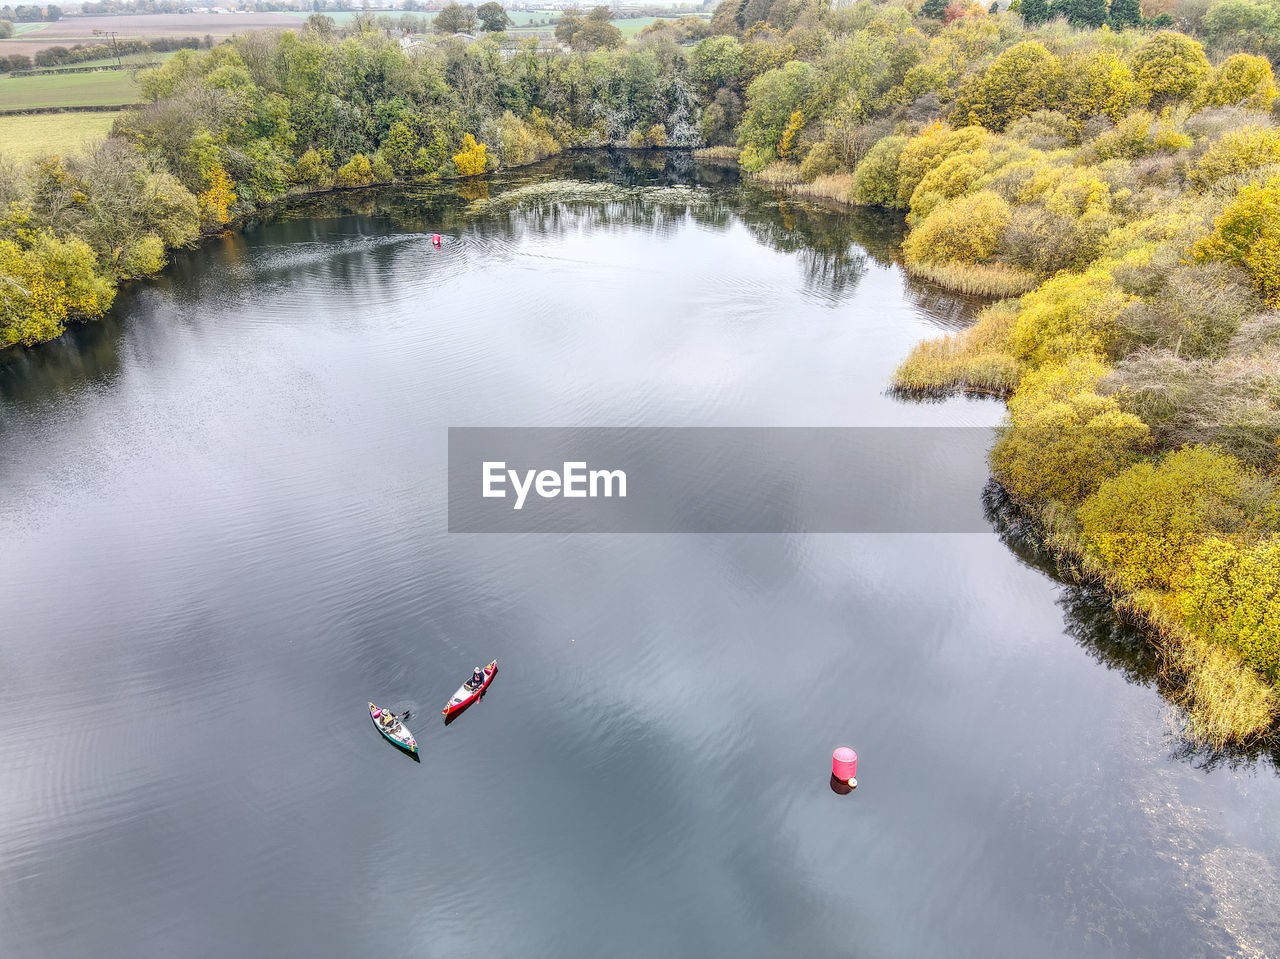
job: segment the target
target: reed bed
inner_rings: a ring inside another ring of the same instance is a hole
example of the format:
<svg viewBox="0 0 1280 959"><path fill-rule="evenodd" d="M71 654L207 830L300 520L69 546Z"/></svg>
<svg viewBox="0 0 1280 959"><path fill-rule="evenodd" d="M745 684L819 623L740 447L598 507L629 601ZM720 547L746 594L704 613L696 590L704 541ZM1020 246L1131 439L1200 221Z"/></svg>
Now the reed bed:
<svg viewBox="0 0 1280 959"><path fill-rule="evenodd" d="M974 295L989 297L1011 297L1026 293L1038 286L1040 281L1034 274L1000 263L984 264L942 263L911 261L906 264L906 268L912 275L954 291Z"/></svg>
<svg viewBox="0 0 1280 959"><path fill-rule="evenodd" d="M1018 386L1023 367L1010 353L1008 342L1019 310L1016 299L995 303L983 311L974 325L963 331L917 344L895 371L893 383L895 389L911 393L940 393L955 390L1007 396Z"/></svg>
<svg viewBox="0 0 1280 959"><path fill-rule="evenodd" d="M692 152L695 159L705 161L730 162L738 162L741 151L738 147L730 146L715 146L697 149Z"/></svg>

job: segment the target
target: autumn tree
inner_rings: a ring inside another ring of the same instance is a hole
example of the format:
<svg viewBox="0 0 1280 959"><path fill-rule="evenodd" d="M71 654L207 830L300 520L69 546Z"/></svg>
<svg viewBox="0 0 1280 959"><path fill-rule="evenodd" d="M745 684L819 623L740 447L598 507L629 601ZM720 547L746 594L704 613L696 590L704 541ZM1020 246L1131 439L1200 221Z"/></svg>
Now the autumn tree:
<svg viewBox="0 0 1280 959"><path fill-rule="evenodd" d="M1132 54L1132 66L1141 100L1156 109L1175 102L1193 99L1208 77L1211 67L1200 43L1186 36L1168 31L1162 31L1143 42Z"/></svg>

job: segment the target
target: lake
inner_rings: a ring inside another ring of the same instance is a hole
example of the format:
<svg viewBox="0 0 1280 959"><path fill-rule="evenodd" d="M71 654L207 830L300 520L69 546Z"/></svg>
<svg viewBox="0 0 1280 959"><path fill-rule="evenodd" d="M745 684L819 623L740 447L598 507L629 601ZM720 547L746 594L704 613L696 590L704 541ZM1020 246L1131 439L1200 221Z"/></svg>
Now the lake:
<svg viewBox="0 0 1280 959"><path fill-rule="evenodd" d="M17 957L372 956L1098 957L1280 955L1280 787L1269 757L1207 757L1182 745L1143 636L1118 621L1097 594L1059 582L982 477L981 460L939 466L937 481L984 518L984 532L821 535L448 533L447 464L449 427L992 427L1003 408L992 401L907 402L886 390L893 369L914 343L970 322L976 305L908 281L894 259L902 225L876 213L827 213L738 182L736 174L674 153L568 156L482 184L319 197L177 256L161 278L123 291L111 317L0 363L0 954ZM369 720L367 700L409 709L421 763L382 742ZM446 727L439 710L473 667L496 657L501 669L486 697ZM831 788L831 749L842 744L859 751L858 789L844 796Z"/></svg>

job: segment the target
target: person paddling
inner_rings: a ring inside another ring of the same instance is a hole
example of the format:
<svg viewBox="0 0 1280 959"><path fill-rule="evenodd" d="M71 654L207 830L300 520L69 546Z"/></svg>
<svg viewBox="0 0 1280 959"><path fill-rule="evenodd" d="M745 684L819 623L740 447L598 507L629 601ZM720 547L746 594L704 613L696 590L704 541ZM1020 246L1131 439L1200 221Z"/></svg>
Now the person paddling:
<svg viewBox="0 0 1280 959"><path fill-rule="evenodd" d="M471 678L465 685L474 690L479 689L483 684L484 680L483 669L479 666L475 666L473 670L473 674Z"/></svg>

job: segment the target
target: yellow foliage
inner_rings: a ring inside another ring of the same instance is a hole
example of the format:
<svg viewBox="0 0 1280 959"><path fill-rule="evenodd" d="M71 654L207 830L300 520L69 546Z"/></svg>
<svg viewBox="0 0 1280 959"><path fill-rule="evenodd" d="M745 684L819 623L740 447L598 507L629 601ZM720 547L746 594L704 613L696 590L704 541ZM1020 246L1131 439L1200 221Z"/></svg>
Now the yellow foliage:
<svg viewBox="0 0 1280 959"><path fill-rule="evenodd" d="M803 128L806 121L803 113L798 110L791 113L778 146L778 155L785 159L790 159L794 151L796 137Z"/></svg>
<svg viewBox="0 0 1280 959"><path fill-rule="evenodd" d="M986 172L991 162L991 154L986 150L979 150L972 153L961 153L950 156L938 166L926 173L911 195L909 222L914 225L922 220L942 201L960 196L972 187Z"/></svg>
<svg viewBox="0 0 1280 959"><path fill-rule="evenodd" d="M229 221L229 207L236 202L237 197L234 191L234 182L220 164L212 167L205 175L207 189L196 196L201 218L204 223L211 226L220 227Z"/></svg>
<svg viewBox="0 0 1280 959"><path fill-rule="evenodd" d="M955 130L936 122L907 142L902 149L897 161L897 196L900 203L906 204L917 186L926 174L954 154L975 152L988 144L992 134L978 126L970 126Z"/></svg>
<svg viewBox="0 0 1280 959"><path fill-rule="evenodd" d="M1195 569L1199 544L1209 536L1229 534L1243 526L1246 520L1243 507L1250 493L1248 472L1238 459L1206 447L1190 447L1171 453L1158 462L1140 462L1104 482L1078 511L1082 529L1089 546L1101 559L1112 566L1126 588L1181 589Z"/></svg>
<svg viewBox="0 0 1280 959"><path fill-rule="evenodd" d="M504 166L515 167L538 161L559 151L560 146L545 122L539 123L528 123L518 118L510 111L506 111L498 122L499 145Z"/></svg>
<svg viewBox="0 0 1280 959"><path fill-rule="evenodd" d="M339 167L335 174L335 184L340 187L347 188L353 188L372 184L375 180L372 164L368 157L358 152L345 164Z"/></svg>
<svg viewBox="0 0 1280 959"><path fill-rule="evenodd" d="M1189 628L1208 639L1236 649L1248 664L1262 672L1273 681L1280 677L1280 538L1271 538L1258 543L1245 545L1211 536L1197 550L1180 594L1181 605Z"/></svg>
<svg viewBox="0 0 1280 959"><path fill-rule="evenodd" d="M1268 306L1280 308L1280 176L1265 183L1246 186L1216 220L1214 232L1196 243L1193 253L1199 260L1221 259L1237 263L1247 269Z"/></svg>
<svg viewBox="0 0 1280 959"><path fill-rule="evenodd" d="M1143 42L1133 53L1131 62L1140 101L1158 107L1176 101L1193 100L1208 77L1211 67L1202 47L1198 42L1182 34L1170 31L1161 31Z"/></svg>
<svg viewBox="0 0 1280 959"><path fill-rule="evenodd" d="M1202 187L1207 187L1220 180L1273 164L1280 163L1280 131L1260 126L1252 126L1227 133L1210 147L1196 164L1191 174L1192 181Z"/></svg>
<svg viewBox="0 0 1280 959"><path fill-rule="evenodd" d="M1133 461L1150 440L1149 428L1136 416L1120 411L1116 398L1097 394L1096 387L1109 369L1092 356L1075 356L1062 363L1046 366L1026 374L1009 406L1009 416L992 451L992 467L998 479L1017 498L1024 501L1056 500L1073 505L1091 493L1105 477L1112 475Z"/></svg>
<svg viewBox="0 0 1280 959"><path fill-rule="evenodd" d="M937 208L909 235L903 245L903 252L908 262L946 262L979 263L992 257L1011 215L1008 203L993 191L982 192L948 201Z"/></svg>
<svg viewBox="0 0 1280 959"><path fill-rule="evenodd" d="M487 144L477 142L471 133L464 135L460 152L453 156L455 167L459 176L466 177L483 174L487 168Z"/></svg>
<svg viewBox="0 0 1280 959"><path fill-rule="evenodd" d="M99 272L96 257L88 244L79 239L61 240L44 231L31 235L25 246L11 240L0 240L0 348L19 343L29 346L54 338L61 334L68 319L88 319L100 316L111 306L115 293L113 281Z"/></svg>
<svg viewBox="0 0 1280 959"><path fill-rule="evenodd" d="M1264 111L1270 109L1277 96L1277 90L1270 62L1264 57L1242 53L1238 53L1228 58L1213 71L1204 93L1204 102L1208 105L1240 105Z"/></svg>
<svg viewBox="0 0 1280 959"><path fill-rule="evenodd" d="M1105 356L1116 337L1116 318L1134 298L1124 293L1107 270L1095 268L1080 274L1066 274L1052 278L1036 290L1023 297L1022 308L1015 326L1012 344L1014 355L1034 367L1057 358L1061 360L1079 352Z"/></svg>

